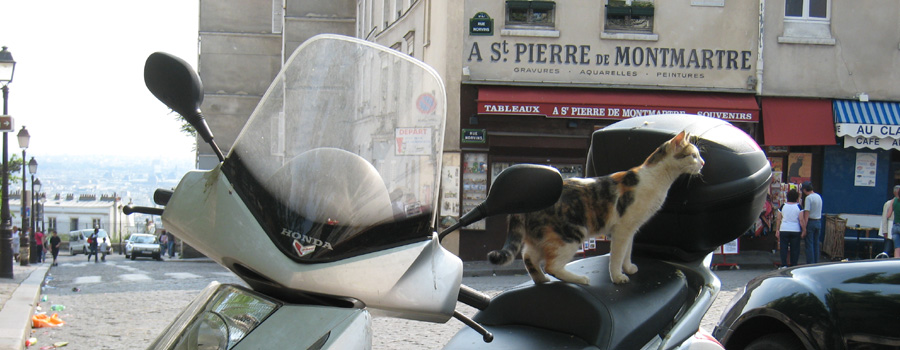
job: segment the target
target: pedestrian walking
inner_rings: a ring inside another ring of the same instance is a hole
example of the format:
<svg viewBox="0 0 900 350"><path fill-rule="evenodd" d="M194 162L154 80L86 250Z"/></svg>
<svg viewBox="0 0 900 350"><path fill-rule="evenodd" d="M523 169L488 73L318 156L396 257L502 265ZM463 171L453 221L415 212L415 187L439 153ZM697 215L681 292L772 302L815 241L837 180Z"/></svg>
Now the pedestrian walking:
<svg viewBox="0 0 900 350"><path fill-rule="evenodd" d="M166 231L167 241L167 249L169 256L169 258L173 258L175 255L174 246L175 242L175 238L173 234L170 232Z"/></svg>
<svg viewBox="0 0 900 350"><path fill-rule="evenodd" d="M108 237L107 237L105 238L104 238L99 246L101 257L101 261L105 262L105 258L109 250L109 246L110 242Z"/></svg>
<svg viewBox="0 0 900 350"><path fill-rule="evenodd" d="M88 263L91 259L93 255L95 263L99 262L98 259L98 240L99 236L98 235L99 229L95 228L93 233L89 236L88 241L89 246Z"/></svg>
<svg viewBox="0 0 900 350"><path fill-rule="evenodd" d="M823 202L821 196L815 192L812 183L808 181L802 184L801 187L805 197L803 209L803 214L804 230L800 237L805 238L806 248L806 260L808 264L818 263L819 259L821 244L821 228L822 208Z"/></svg>
<svg viewBox="0 0 900 350"><path fill-rule="evenodd" d="M33 230L35 239L35 243L37 251L35 252L37 257L36 259L38 263L44 262L44 235L41 231Z"/></svg>
<svg viewBox="0 0 900 350"><path fill-rule="evenodd" d="M14 226L12 230L12 246L13 262L19 262L20 240L20 233L18 227Z"/></svg>
<svg viewBox="0 0 900 350"><path fill-rule="evenodd" d="M802 209L799 203L799 194L796 190L792 189L787 193L787 202L780 207L776 214L776 238L779 242L781 263L781 266L795 266L798 264L800 249L801 234L804 230L802 218Z"/></svg>
<svg viewBox="0 0 900 350"><path fill-rule="evenodd" d="M57 230L51 230L51 236L49 240L49 244L53 260L52 266L58 266L57 259L60 249L61 244L61 240L56 231Z"/></svg>
<svg viewBox="0 0 900 350"><path fill-rule="evenodd" d="M165 230L163 230L160 235L159 239L160 249L160 256L166 256L167 248L168 247L167 242L168 237Z"/></svg>
<svg viewBox="0 0 900 350"><path fill-rule="evenodd" d="M885 203L882 219L883 219L882 230L878 233L885 238L885 250L889 253L891 252L888 247L889 243L893 243L893 250L892 254L895 258L900 257L900 215L895 215L895 211L900 211L900 185L896 185L894 188L894 198ZM887 224L890 220L891 225L889 229L886 229Z"/></svg>

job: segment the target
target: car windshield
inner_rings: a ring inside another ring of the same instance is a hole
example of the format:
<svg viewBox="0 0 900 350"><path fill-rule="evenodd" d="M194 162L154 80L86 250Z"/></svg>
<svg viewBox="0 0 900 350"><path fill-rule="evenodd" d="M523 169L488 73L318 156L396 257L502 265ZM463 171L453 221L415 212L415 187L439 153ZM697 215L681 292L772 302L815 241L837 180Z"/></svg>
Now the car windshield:
<svg viewBox="0 0 900 350"><path fill-rule="evenodd" d="M431 238L436 209L444 130L445 111L443 83L433 70L408 56L364 41L332 36L322 36L302 44L284 66L245 125L222 167L236 191L282 253L299 262L321 262L339 259Z"/></svg>
<svg viewBox="0 0 900 350"><path fill-rule="evenodd" d="M145 243L150 244L154 243L155 239L155 237L151 236L135 236L137 237L132 237L131 241L134 243Z"/></svg>

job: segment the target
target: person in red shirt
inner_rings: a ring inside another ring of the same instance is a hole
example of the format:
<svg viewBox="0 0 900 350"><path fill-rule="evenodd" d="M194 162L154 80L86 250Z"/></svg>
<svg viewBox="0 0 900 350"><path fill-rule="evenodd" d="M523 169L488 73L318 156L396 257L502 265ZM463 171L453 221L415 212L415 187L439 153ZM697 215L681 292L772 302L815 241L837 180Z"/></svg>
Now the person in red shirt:
<svg viewBox="0 0 900 350"><path fill-rule="evenodd" d="M37 252L36 250L37 258L38 262L44 262L45 260L44 243L44 235L42 232L38 231L34 234Z"/></svg>

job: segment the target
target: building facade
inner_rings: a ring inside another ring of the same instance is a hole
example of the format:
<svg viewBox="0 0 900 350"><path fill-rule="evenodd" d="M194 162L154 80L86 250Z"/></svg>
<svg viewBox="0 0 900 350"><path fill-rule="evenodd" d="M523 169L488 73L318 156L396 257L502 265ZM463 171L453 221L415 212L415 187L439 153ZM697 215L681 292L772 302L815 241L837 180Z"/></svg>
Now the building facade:
<svg viewBox="0 0 900 350"><path fill-rule="evenodd" d="M76 230L96 228L102 228L111 234L114 240L120 240L135 232L145 232L143 227L135 224L135 219L133 215L126 215L122 213L122 207L127 204L113 194L104 195L84 194L79 195L58 193L48 197L41 193L38 210L33 210L29 202L30 196L26 196L26 221L34 212L35 226L47 233L55 230L61 234ZM20 192L10 194L10 212L17 214L13 219L13 225L22 227L21 206L21 197Z"/></svg>
<svg viewBox="0 0 900 350"><path fill-rule="evenodd" d="M239 1L201 0L200 71L207 93L203 108L223 149L227 150L282 62L299 43L319 32L352 35L386 45L433 65L444 79L449 101L443 172L447 175L441 189L441 222L449 222L473 207L489 191L492 180L503 169L518 162L555 165L566 176L582 176L590 133L618 120L649 114L693 113L726 120L753 137L768 153L779 184L811 180L824 198L826 213L879 214L900 169L900 89L896 67L900 65L900 27L892 17L900 11L900 3L885 1L844 3L831 0L745 1L705 0L678 1L624 1L468 0L461 3L442 0L345 0L324 4L308 1ZM488 251L502 246L506 233L504 218L492 218L449 236L443 243L466 260L483 260ZM200 162L212 152L201 145Z"/></svg>

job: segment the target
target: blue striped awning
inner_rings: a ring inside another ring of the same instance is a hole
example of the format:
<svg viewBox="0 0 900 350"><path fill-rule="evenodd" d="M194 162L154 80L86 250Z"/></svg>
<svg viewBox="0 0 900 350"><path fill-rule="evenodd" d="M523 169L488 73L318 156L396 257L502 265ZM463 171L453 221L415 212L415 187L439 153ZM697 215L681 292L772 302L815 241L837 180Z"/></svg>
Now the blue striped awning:
<svg viewBox="0 0 900 350"><path fill-rule="evenodd" d="M835 115L835 123L862 124L900 125L900 103L892 102L862 102L850 100L834 100L833 104Z"/></svg>

